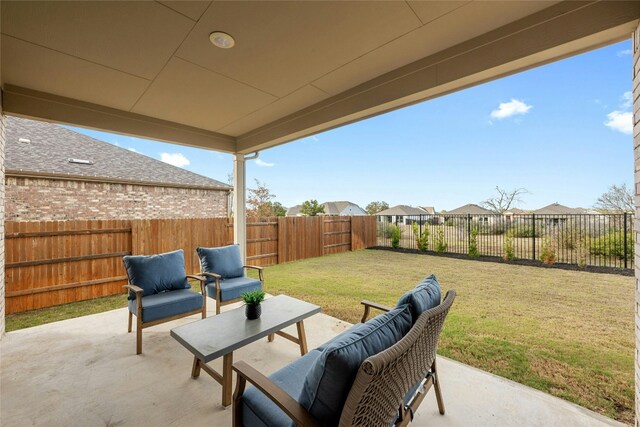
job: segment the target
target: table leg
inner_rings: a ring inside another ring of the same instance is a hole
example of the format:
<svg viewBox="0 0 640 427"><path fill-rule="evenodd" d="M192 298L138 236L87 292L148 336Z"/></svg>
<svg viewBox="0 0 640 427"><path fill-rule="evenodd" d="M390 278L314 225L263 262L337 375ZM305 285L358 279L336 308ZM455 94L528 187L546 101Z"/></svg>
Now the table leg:
<svg viewBox="0 0 640 427"><path fill-rule="evenodd" d="M306 339L306 335L303 321L301 321L296 323L300 348L301 355L304 356L308 351Z"/></svg>
<svg viewBox="0 0 640 427"><path fill-rule="evenodd" d="M200 373L200 362L198 358L196 357L194 357L193 365L192 367L192 371L191 375L194 379L199 377Z"/></svg>
<svg viewBox="0 0 640 427"><path fill-rule="evenodd" d="M222 388L222 405L226 407L232 404L232 379L233 351L223 356L223 370L222 377L223 381Z"/></svg>
<svg viewBox="0 0 640 427"><path fill-rule="evenodd" d="M275 337L275 334L269 334L268 337L268 342L273 342Z"/></svg>

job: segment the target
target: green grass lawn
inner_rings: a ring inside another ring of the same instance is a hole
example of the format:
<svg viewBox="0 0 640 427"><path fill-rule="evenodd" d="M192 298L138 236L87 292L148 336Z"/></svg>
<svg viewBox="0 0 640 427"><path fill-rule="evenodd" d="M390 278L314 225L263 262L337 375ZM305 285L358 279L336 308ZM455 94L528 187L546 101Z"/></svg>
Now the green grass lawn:
<svg viewBox="0 0 640 427"><path fill-rule="evenodd" d="M284 293L321 305L324 313L355 323L362 314L360 299L367 299L390 305L394 305L400 295L431 273L436 274L444 290L455 288L458 296L446 322L440 344L440 354L555 395L631 425L634 415L634 278L609 274L600 274L465 260L443 257L369 250L316 258L269 267L265 273L267 293ZM7 331L125 306L125 296L118 296L7 316Z"/></svg>

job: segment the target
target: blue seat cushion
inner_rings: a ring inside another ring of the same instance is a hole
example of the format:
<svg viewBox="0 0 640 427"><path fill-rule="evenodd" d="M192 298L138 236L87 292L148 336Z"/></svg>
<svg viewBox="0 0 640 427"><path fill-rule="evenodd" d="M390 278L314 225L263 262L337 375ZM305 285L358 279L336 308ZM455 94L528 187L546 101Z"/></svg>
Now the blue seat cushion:
<svg viewBox="0 0 640 427"><path fill-rule="evenodd" d="M130 284L137 286L143 289L143 296L147 296L166 291L191 288L186 277L183 249L171 252L148 256L124 256L123 260ZM128 300L135 300L135 293L129 291Z"/></svg>
<svg viewBox="0 0 640 427"><path fill-rule="evenodd" d="M441 301L441 288L434 274L426 278L413 289L405 293L399 300L397 306L409 304L412 316L412 320L414 323L423 312L439 305Z"/></svg>
<svg viewBox="0 0 640 427"><path fill-rule="evenodd" d="M292 420L279 408L261 392L254 387L248 387L243 395L242 403L243 425L248 427L277 426L294 426ZM300 379L305 377L322 352L317 350L313 350L304 356L269 376L270 380L280 387L292 397L297 400L302 390L303 383Z"/></svg>
<svg viewBox="0 0 640 427"><path fill-rule="evenodd" d="M345 334L348 334L354 332L361 327L364 327L365 323L356 323L351 326L345 330L328 341L322 344L316 348L316 350L323 351L326 347L335 342L342 339Z"/></svg>
<svg viewBox="0 0 640 427"><path fill-rule="evenodd" d="M180 289L182 290L169 291L147 296L142 298L142 322L148 322L169 317L196 310L201 309L203 305L203 299L202 295L189 289ZM135 300L130 300L128 304L129 310L137 316L137 306Z"/></svg>
<svg viewBox="0 0 640 427"><path fill-rule="evenodd" d="M198 247L196 250L200 260L202 272L213 273L219 274L224 278L244 277L244 268L240 254L240 250L239 245L229 245L229 246L209 248ZM208 281L215 280L208 277Z"/></svg>
<svg viewBox="0 0 640 427"><path fill-rule="evenodd" d="M262 290L262 282L259 280L247 277L238 277L234 278L220 280L221 294L221 302L227 301L239 298L241 297L243 293L255 290ZM207 295L215 300L216 292L216 282L206 284Z"/></svg>
<svg viewBox="0 0 640 427"><path fill-rule="evenodd" d="M306 377L299 401L323 426L337 426L347 397L359 368L365 359L390 347L399 341L410 329L412 325L411 313L408 305L404 305L372 319L346 334L342 334L340 339L333 341L325 347Z"/></svg>

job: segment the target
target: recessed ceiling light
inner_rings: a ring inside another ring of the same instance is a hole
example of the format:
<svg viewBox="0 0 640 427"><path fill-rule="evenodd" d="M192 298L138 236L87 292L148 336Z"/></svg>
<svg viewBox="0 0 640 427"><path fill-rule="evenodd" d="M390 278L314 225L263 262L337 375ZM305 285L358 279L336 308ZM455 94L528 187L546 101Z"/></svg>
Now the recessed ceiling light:
<svg viewBox="0 0 640 427"><path fill-rule="evenodd" d="M210 34L209 38L212 44L217 47L221 48L226 49L232 48L235 44L235 39L230 35L224 32L216 31Z"/></svg>

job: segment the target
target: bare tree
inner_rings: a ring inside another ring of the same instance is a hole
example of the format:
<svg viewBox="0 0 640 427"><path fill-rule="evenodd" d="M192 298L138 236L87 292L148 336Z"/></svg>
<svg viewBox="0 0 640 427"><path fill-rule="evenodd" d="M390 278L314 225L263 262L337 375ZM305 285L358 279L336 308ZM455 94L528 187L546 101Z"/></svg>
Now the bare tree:
<svg viewBox="0 0 640 427"><path fill-rule="evenodd" d="M276 195L273 195L265 184L255 179L256 188L249 188L248 191L247 203L248 207L247 216L260 218L265 217L275 216L272 199L274 199Z"/></svg>
<svg viewBox="0 0 640 427"><path fill-rule="evenodd" d="M515 203L522 202L521 197L524 194L530 193L524 188L518 188L510 190L506 190L496 186L495 188L497 193L496 195L480 203L482 206L492 211L500 214L508 210L513 207Z"/></svg>
<svg viewBox="0 0 640 427"><path fill-rule="evenodd" d="M633 212L635 208L634 196L629 188L624 184L619 186L615 185L610 186L608 191L603 194L599 197L594 205L594 208L601 210L621 212Z"/></svg>

